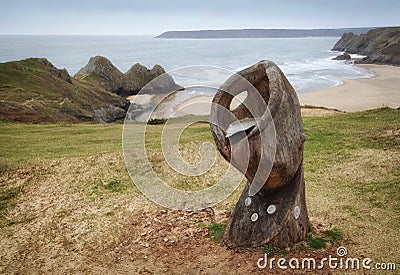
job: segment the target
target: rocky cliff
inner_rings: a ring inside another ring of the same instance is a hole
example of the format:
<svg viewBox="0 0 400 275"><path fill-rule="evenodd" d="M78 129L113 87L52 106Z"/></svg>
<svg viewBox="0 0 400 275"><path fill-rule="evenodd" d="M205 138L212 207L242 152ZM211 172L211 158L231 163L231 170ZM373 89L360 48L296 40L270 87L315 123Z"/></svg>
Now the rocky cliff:
<svg viewBox="0 0 400 275"><path fill-rule="evenodd" d="M348 53L355 54L366 55L367 57L357 62L360 63L365 63L388 64L400 66L400 27L389 27L385 28L372 29L365 34L356 35L352 33L344 33L339 41L334 46L331 50L340 51L344 51Z"/></svg>
<svg viewBox="0 0 400 275"><path fill-rule="evenodd" d="M89 61L86 66L80 69L78 73L74 76L75 78L89 82L94 82L105 89L109 91L114 91L118 90L121 85L122 79L123 74L106 58L101 56L94 56L96 57L91 57Z"/></svg>
<svg viewBox="0 0 400 275"><path fill-rule="evenodd" d="M1 96L0 107L0 119L7 119L17 121L31 122L52 121L69 121L76 122L80 121L109 122L124 118L128 107L129 107L129 102L123 98L95 85L91 85L81 82L70 76L66 69L59 70L46 59L42 58L31 58L25 60L2 63L0 63L0 92ZM112 71L112 67L106 64L108 72L113 78ZM107 77L106 73L103 77Z"/></svg>
<svg viewBox="0 0 400 275"><path fill-rule="evenodd" d="M140 90L144 89L146 93L166 93L183 88L177 85L171 76L165 73L164 69L160 65L156 65L150 70L144 66L138 63L134 65L124 74L117 69L107 58L101 56L91 57L86 66L81 69L74 77L85 83L98 85L109 91L125 97L131 95L137 94Z"/></svg>

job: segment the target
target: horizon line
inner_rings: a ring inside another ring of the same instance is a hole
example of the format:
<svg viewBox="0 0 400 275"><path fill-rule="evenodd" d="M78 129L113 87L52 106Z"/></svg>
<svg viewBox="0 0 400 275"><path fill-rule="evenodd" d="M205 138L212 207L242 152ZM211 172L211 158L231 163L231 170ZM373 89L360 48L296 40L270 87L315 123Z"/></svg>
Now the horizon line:
<svg viewBox="0 0 400 275"><path fill-rule="evenodd" d="M182 30L167 30L162 32L158 34L133 34L125 33L115 34L107 33L101 34L79 33L69 33L65 34L61 33L0 33L0 35L5 36L9 35L32 36L157 36L167 32L190 32L213 31L219 31L254 30L339 30L352 29L377 28L396 27L400 27L400 25L394 25L390 26L378 26L356 27L332 27L328 28L324 27L308 28L235 28L213 29L204 29Z"/></svg>

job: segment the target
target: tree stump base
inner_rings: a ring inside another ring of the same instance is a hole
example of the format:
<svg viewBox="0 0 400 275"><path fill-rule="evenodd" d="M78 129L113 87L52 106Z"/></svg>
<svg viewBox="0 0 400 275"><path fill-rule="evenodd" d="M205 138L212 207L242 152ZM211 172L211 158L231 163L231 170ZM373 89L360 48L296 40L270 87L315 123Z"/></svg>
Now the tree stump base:
<svg viewBox="0 0 400 275"><path fill-rule="evenodd" d="M247 183L237 204L233 212L224 236L224 242L229 248L248 247L257 247L269 244L276 247L287 247L304 239L309 229L309 223L307 210L305 200L305 188L303 170L302 164L291 181L281 189L271 193L261 191L249 198L249 192L250 182Z"/></svg>

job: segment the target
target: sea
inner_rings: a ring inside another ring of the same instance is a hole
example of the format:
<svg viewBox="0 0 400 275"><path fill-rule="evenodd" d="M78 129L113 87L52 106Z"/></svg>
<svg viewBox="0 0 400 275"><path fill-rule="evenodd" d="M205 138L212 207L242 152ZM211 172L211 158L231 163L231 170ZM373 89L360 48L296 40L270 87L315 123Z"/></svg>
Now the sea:
<svg viewBox="0 0 400 275"><path fill-rule="evenodd" d="M140 63L149 68L159 63L166 71L179 71L183 68L193 66L220 68L230 72L236 72L261 60L270 60L277 64L285 74L298 93L309 92L329 88L342 84L344 79L367 78L372 76L371 72L363 68L357 67L344 61L336 61L331 59L339 54L330 50L340 37L279 38L217 39L162 39L151 36L99 36L89 35L85 36L43 35L0 35L0 62L19 60L31 57L45 57L58 68L66 68L72 76L89 61L90 57L100 55L107 57L117 68L123 72L127 71L133 64ZM178 84L185 84L195 81L190 73L186 74L175 73Z"/></svg>

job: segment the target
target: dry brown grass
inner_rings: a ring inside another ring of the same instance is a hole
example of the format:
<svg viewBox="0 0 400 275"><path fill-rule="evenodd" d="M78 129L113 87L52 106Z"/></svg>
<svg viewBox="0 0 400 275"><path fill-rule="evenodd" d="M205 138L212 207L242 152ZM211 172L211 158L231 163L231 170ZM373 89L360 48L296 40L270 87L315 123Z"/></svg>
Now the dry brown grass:
<svg viewBox="0 0 400 275"><path fill-rule="evenodd" d="M227 199L211 210L193 213L165 210L144 198L133 185L124 165L123 157L118 145L120 141L120 125L109 126L95 133L96 140L104 140L98 149L85 141L92 138L93 125L64 126L11 124L6 122L2 138L12 138L16 140L12 151L5 151L9 156L16 155L15 160L10 157L4 160L0 175L0 190L2 194L15 194L6 200L1 213L0 244L0 272L5 273L166 273L238 273L259 272L255 262L263 255L262 249L241 251L227 250L223 244L207 237L207 226L216 223L225 223L241 192L241 187ZM345 235L342 244L349 250L349 256L369 257L377 261L400 263L400 241L399 237L400 219L399 185L400 179L400 157L398 133L398 111L383 110L351 115L347 114L320 118L306 118L304 122L308 139L305 150L305 170L308 210L314 234L336 228ZM220 159L207 176L189 181L188 177L176 176L166 165L155 139L149 143L149 155L157 171L176 188L202 188L218 178L227 164ZM201 141L212 141L207 124L196 125L184 135L181 153L188 162L195 162L201 158L197 153ZM59 147L51 143L55 139L45 134L59 128L66 138L73 139L74 135L80 136L77 144L65 140L73 148L84 148L79 152L71 152L64 148L61 157L53 157ZM318 251L293 249L288 252L278 252L287 257L294 256L299 257L335 255L337 244ZM49 138L48 148L29 146L29 138L37 138L40 133L40 141L46 143ZM26 140L19 148L18 140L23 134ZM163 126L154 126L149 130L155 132ZM23 154L25 149L29 153L28 158Z"/></svg>
<svg viewBox="0 0 400 275"><path fill-rule="evenodd" d="M339 228L344 234L350 255L368 257L378 260L385 260L392 259L399 263L399 233L398 228L400 227L398 194L389 193L392 189L385 190L378 182L392 182L395 178L394 170L398 168L400 161L400 153L396 150L385 150L367 149L354 152L344 160L320 171L317 176L306 172L307 182L307 202L312 225L322 224L326 228Z"/></svg>

